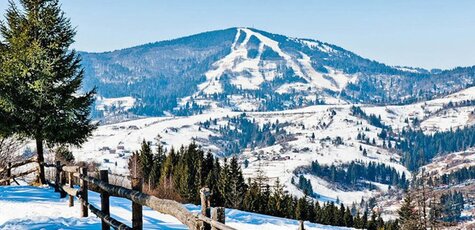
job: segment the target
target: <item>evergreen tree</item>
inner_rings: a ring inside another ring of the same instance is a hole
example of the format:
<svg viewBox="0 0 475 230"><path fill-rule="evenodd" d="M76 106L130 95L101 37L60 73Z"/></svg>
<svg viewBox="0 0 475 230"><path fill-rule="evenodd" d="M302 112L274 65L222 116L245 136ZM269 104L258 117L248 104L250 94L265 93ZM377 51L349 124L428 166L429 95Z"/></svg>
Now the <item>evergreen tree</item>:
<svg viewBox="0 0 475 230"><path fill-rule="evenodd" d="M368 224L368 212L366 211L365 210L361 219L362 221L362 228L367 228Z"/></svg>
<svg viewBox="0 0 475 230"><path fill-rule="evenodd" d="M420 225L419 221L419 217L414 205L413 202L411 194L408 192L405 197L403 203L400 208L398 212L399 218L399 222L401 229L407 229L414 230L423 229Z"/></svg>
<svg viewBox="0 0 475 230"><path fill-rule="evenodd" d="M0 119L3 135L18 134L25 137L35 139L39 166L39 182L45 185L44 158L44 144L53 145L69 144L78 146L85 142L95 127L89 118L90 108L93 102L94 90L82 94L78 93L81 87L84 72L80 64L80 58L74 50L70 50L70 46L74 41L75 31L70 22L61 10L58 0L20 0L21 10L13 1L7 10L6 15L6 22L0 23L0 32L2 52L0 54Z"/></svg>
<svg viewBox="0 0 475 230"><path fill-rule="evenodd" d="M150 143L144 140L143 139L141 146L141 148L137 153L139 157L139 161L141 172L142 177L143 176L144 180L149 187L150 190L152 184L151 177L150 177L154 163L153 160L153 154L150 145Z"/></svg>
<svg viewBox="0 0 475 230"><path fill-rule="evenodd" d="M239 165L236 157L232 157L230 161L229 168L229 177L230 189L229 194L226 195L229 203L231 204L230 208L231 207L238 209L240 208L246 189L246 184L245 184L241 169Z"/></svg>
<svg viewBox="0 0 475 230"><path fill-rule="evenodd" d="M160 178L160 182L159 182L163 189L168 190L174 187L173 178L174 166L176 161L176 157L175 150L172 148L169 153L166 157L164 162L161 168Z"/></svg>
<svg viewBox="0 0 475 230"><path fill-rule="evenodd" d="M284 189L285 188L281 185L279 177L277 179L274 186L274 191L269 200L269 207L273 208L272 209L271 211L277 215L280 216L284 214L285 207L283 205Z"/></svg>
<svg viewBox="0 0 475 230"><path fill-rule="evenodd" d="M347 207L343 217L345 226L348 227L352 227L353 225L353 215L352 217L351 212L349 208Z"/></svg>
<svg viewBox="0 0 475 230"><path fill-rule="evenodd" d="M355 218L354 219L354 227L359 229L364 228L364 227L361 217L360 212L358 211Z"/></svg>
<svg viewBox="0 0 475 230"><path fill-rule="evenodd" d="M315 203L315 208L314 206L315 214L315 220L317 223L321 223L323 222L322 219L323 219L322 210L318 201L316 202Z"/></svg>
<svg viewBox="0 0 475 230"><path fill-rule="evenodd" d="M336 217L336 225L341 226L345 226L345 218L344 220L345 214L345 208L343 204L341 202L340 204L340 210L339 208L338 213Z"/></svg>
<svg viewBox="0 0 475 230"><path fill-rule="evenodd" d="M295 215L296 219L301 220L305 220L308 218L308 214L307 209L308 211L307 202L307 198L305 195L298 200L295 212Z"/></svg>
<svg viewBox="0 0 475 230"><path fill-rule="evenodd" d="M225 158L223 162L223 165L220 171L220 173L218 181L218 188L221 195L223 196L224 204L227 207L231 207L231 203L229 198L230 190L231 179L230 178L230 170L229 165L226 158Z"/></svg>
<svg viewBox="0 0 475 230"><path fill-rule="evenodd" d="M151 170L149 177L150 183L152 188L155 188L156 184L159 183L161 176L161 169L164 162L166 158L165 151L163 147L159 142L157 148L157 152L153 157L153 162Z"/></svg>

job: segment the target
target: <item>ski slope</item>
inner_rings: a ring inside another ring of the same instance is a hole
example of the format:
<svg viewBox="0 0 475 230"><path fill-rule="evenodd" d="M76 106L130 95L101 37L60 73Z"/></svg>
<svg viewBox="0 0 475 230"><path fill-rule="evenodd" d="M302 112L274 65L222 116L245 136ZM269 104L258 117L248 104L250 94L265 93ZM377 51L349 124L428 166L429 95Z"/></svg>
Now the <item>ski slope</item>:
<svg viewBox="0 0 475 230"><path fill-rule="evenodd" d="M54 192L54 188L46 187L18 186L0 186L0 229L8 230L19 229L29 230L42 229L101 229L101 221L91 213L89 217L85 218L79 218L80 206L68 207L68 198L60 199L59 194ZM226 223L230 226L238 229L249 230L257 229L262 230L273 230L298 229L298 221L229 209L226 212ZM144 208L143 217L144 229L156 229L171 230L188 229L172 216L161 214L148 208ZM112 216L118 220L131 226L131 202L126 199L111 197L110 203ZM344 228L308 223L306 223L306 229L318 230L345 229L349 228ZM95 207L100 207L100 194L89 191L89 200ZM191 212L199 212L200 207L195 205L185 205Z"/></svg>

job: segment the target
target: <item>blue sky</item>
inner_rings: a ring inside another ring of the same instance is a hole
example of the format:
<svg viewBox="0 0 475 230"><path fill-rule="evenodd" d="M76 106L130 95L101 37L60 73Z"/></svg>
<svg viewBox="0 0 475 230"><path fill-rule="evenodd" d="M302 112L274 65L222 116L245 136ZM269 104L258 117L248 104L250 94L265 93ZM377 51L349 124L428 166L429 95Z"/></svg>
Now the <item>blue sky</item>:
<svg viewBox="0 0 475 230"><path fill-rule="evenodd" d="M312 38L338 45L362 56L392 65L400 65L430 68L452 68L456 66L468 66L475 65L475 1L469 0L445 1L439 0L331 0L326 1L314 0L295 0L289 1L269 0L172 0L62 0L64 10L79 31L73 48L86 51L107 51L155 41L175 38L200 32L239 26L246 26L295 37ZM4 12L7 5L7 0L0 0L0 11Z"/></svg>

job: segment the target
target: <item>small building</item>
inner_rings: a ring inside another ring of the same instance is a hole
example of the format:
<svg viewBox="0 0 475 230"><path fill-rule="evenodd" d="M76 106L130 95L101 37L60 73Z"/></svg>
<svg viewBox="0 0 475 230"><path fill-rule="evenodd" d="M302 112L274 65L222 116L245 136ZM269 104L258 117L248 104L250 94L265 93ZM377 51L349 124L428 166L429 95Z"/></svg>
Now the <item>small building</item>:
<svg viewBox="0 0 475 230"><path fill-rule="evenodd" d="M127 128L130 130L139 130L139 127L135 125L131 125Z"/></svg>
<svg viewBox="0 0 475 230"><path fill-rule="evenodd" d="M101 148L100 147L99 151L110 151L110 148L106 146L105 146Z"/></svg>

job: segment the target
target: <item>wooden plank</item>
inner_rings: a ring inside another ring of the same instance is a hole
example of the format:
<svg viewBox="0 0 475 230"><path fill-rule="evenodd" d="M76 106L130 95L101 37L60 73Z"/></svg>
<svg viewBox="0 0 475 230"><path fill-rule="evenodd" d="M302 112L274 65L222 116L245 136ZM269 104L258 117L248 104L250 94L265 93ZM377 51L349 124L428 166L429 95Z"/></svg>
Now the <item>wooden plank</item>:
<svg viewBox="0 0 475 230"><path fill-rule="evenodd" d="M14 178L22 177L32 173L37 172L37 171L36 167L35 169L31 169L27 171L13 175L9 178L2 179L0 180L0 184L3 183L4 183L8 180L10 180Z"/></svg>
<svg viewBox="0 0 475 230"><path fill-rule="evenodd" d="M81 167L78 166L62 166L62 171L75 173L79 172L79 168Z"/></svg>
<svg viewBox="0 0 475 230"><path fill-rule="evenodd" d="M60 171L60 177L59 182L60 180L59 184L60 188L60 196L61 198L65 198L67 195L67 194L64 189L61 188L65 185L66 185L66 173L64 171Z"/></svg>
<svg viewBox="0 0 475 230"><path fill-rule="evenodd" d="M225 224L225 208L223 207L215 207L217 208L212 208L212 212L211 217L212 215L212 220L215 221ZM219 229L215 227L217 226L212 226L212 230L217 230Z"/></svg>
<svg viewBox="0 0 475 230"><path fill-rule="evenodd" d="M81 175L81 179L90 183L94 184L98 186L109 193L109 195L119 197L125 198L150 208L161 213L171 215L178 219L182 223L187 226L192 230L197 229L201 229L202 225L202 221L198 220L197 216L188 211L183 205L175 201L170 200L162 199L137 191L118 186L108 184L101 181L95 178L90 177Z"/></svg>
<svg viewBox="0 0 475 230"><path fill-rule="evenodd" d="M201 214L207 217L211 217L210 204L210 189L205 187L200 189L201 210ZM209 223L205 223L204 226L204 230L211 230L211 226Z"/></svg>
<svg viewBox="0 0 475 230"><path fill-rule="evenodd" d="M78 190L74 190L76 191L72 193L70 193L63 188L69 195L69 203L68 201L69 207L73 207L74 205L74 197L77 196L78 192ZM68 174L68 186L65 186L69 189L73 189L73 183L74 179L73 174L74 173L70 172Z"/></svg>
<svg viewBox="0 0 475 230"><path fill-rule="evenodd" d="M201 214L197 215L198 219L209 224L213 227L222 230L238 230L236 229L219 222L205 216Z"/></svg>
<svg viewBox="0 0 475 230"><path fill-rule="evenodd" d="M60 166L60 161L56 161L55 166L56 170L55 171L55 186L54 188L55 192L59 192L61 190L59 190L61 186L60 181L60 171L61 173Z"/></svg>
<svg viewBox="0 0 475 230"><path fill-rule="evenodd" d="M142 230L143 228L143 207L140 203L132 202L132 228L135 230ZM142 192L143 180L142 178L132 178L131 181L131 189L137 191Z"/></svg>
<svg viewBox="0 0 475 230"><path fill-rule="evenodd" d="M92 205L87 203L83 205L86 205L88 209L90 209L93 214L94 214L104 222L106 223L108 228L109 228L109 226L115 229L122 230L131 230L131 228L126 225L125 224L120 222L113 218L109 215L107 215L101 211L97 208Z"/></svg>
<svg viewBox="0 0 475 230"><path fill-rule="evenodd" d="M18 167L31 163L35 163L37 159L35 158L29 158L31 159L24 160L19 162L13 163L12 162L10 166L6 168L0 169L0 174L8 170L9 169L17 168Z"/></svg>
<svg viewBox="0 0 475 230"><path fill-rule="evenodd" d="M88 203L88 183L86 180L82 179L80 180L81 196L81 217L88 217L88 209L86 204ZM81 176L86 177L87 177L87 168L83 167L80 169Z"/></svg>
<svg viewBox="0 0 475 230"><path fill-rule="evenodd" d="M104 215L109 216L110 216L110 212L109 193L105 190L101 190L101 211ZM105 183L109 183L108 176L108 170L100 170L100 180ZM109 224L104 220L106 219L102 219L102 230L108 230L110 229Z"/></svg>
<svg viewBox="0 0 475 230"><path fill-rule="evenodd" d="M61 190L62 190L70 196L71 199L71 196L73 201L75 199L73 198L80 195L80 190L72 188L69 184L64 184L66 185L62 185ZM71 207L73 206L73 202L72 205L69 206ZM70 203L71 205L71 201L70 199Z"/></svg>

